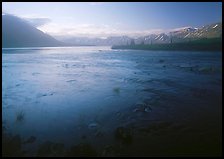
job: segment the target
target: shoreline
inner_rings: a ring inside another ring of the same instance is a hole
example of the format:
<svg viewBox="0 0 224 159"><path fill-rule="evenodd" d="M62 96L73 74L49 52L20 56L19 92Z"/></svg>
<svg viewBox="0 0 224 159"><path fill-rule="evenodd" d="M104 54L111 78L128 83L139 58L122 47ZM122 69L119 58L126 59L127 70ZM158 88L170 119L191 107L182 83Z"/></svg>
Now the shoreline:
<svg viewBox="0 0 224 159"><path fill-rule="evenodd" d="M210 39L205 39L197 40L189 42L175 43L156 44L141 44L123 45L115 45L110 48L112 49L119 49L124 50L122 49L135 50L145 50L164 51L222 51L222 39L220 38L214 38Z"/></svg>

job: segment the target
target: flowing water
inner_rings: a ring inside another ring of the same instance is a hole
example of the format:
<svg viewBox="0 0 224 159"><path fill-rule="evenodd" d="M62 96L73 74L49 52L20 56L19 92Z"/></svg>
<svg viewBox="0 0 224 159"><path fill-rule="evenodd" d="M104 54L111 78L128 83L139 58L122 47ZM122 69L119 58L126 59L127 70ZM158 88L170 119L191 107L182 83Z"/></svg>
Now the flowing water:
<svg viewBox="0 0 224 159"><path fill-rule="evenodd" d="M34 48L2 49L2 120L4 134L10 134L15 140L19 141L19 148L18 152L23 151L23 156L65 156L73 146L74 153L79 153L75 145L86 144L99 156L189 156L193 155L204 156L221 156L222 124L222 52L158 51L118 50L112 50L108 47L42 47ZM121 129L120 136L115 134L120 126ZM8 141L5 140L6 146L11 147ZM8 135L7 140L14 141ZM40 148L48 150L43 152Z"/></svg>

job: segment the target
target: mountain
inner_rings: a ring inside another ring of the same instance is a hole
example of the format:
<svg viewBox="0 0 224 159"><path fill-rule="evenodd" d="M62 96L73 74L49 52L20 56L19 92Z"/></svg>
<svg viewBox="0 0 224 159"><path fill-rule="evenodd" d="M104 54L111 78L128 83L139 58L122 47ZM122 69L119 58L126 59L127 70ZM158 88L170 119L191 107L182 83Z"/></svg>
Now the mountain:
<svg viewBox="0 0 224 159"><path fill-rule="evenodd" d="M135 44L146 44L161 43L168 43L170 41L170 37L164 33L160 33L162 34L152 34L147 36L139 37L134 40L135 42Z"/></svg>
<svg viewBox="0 0 224 159"><path fill-rule="evenodd" d="M11 15L7 14L3 14L5 15L2 15L2 47L37 47L44 46L42 47L57 46L61 46L64 44L63 43L55 39L49 35L39 30L31 25L26 21L18 17Z"/></svg>
<svg viewBox="0 0 224 159"><path fill-rule="evenodd" d="M133 40L135 44L158 44L175 43L179 43L193 41L202 39L207 38L218 38L222 37L222 23L215 23L213 24L207 25L200 28L187 27L183 28L177 29L168 33L154 34L147 35L136 38L132 38L127 36L116 36L104 38L105 39L99 38L98 38L76 37L64 39L59 39L61 40L68 43L75 45L110 45L108 46L117 45L130 45Z"/></svg>
<svg viewBox="0 0 224 159"><path fill-rule="evenodd" d="M99 45L108 46L121 44L123 45L130 44L130 43L132 39L133 38L131 38L127 36L110 36L112 37L108 37L104 39L102 38L96 38L80 37L63 38L58 37L59 40L70 44L73 45Z"/></svg>
<svg viewBox="0 0 224 159"><path fill-rule="evenodd" d="M193 40L197 40L205 38L221 38L222 36L222 23L215 23L213 24L204 26L200 28L187 28L172 32L170 32L171 37L173 38L173 42L181 42Z"/></svg>
<svg viewBox="0 0 224 159"><path fill-rule="evenodd" d="M133 39L132 38L132 43L128 45L114 45L113 44L112 49L126 49L147 50L172 50L205 51L222 51L222 23L214 23L216 24L207 25L200 28L184 27L186 28L177 29L167 34L164 33L155 35L155 34L150 35Z"/></svg>
<svg viewBox="0 0 224 159"><path fill-rule="evenodd" d="M148 44L153 44L171 43L178 43L192 41L203 39L217 38L221 38L222 36L222 23L220 22L221 23L216 23L204 26L200 28L185 27L185 28L178 29L174 31L172 31L166 34L165 33L157 34L158 35L152 34L144 37L140 37L136 39L135 38L135 43L138 44L143 44L141 43Z"/></svg>

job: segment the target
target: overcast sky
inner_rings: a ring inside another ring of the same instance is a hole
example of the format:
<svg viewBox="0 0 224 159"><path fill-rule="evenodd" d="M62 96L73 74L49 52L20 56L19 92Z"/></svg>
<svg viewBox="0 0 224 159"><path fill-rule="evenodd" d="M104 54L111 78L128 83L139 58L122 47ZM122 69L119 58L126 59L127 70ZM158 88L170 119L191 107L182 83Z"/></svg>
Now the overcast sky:
<svg viewBox="0 0 224 159"><path fill-rule="evenodd" d="M186 26L196 27L200 27L204 25L222 21L222 3L220 2L169 2L141 2L137 3L131 2L86 2L53 2L2 2L2 9L3 13L13 14L19 17L24 18L30 21L30 23L39 29L54 36L78 36L101 37L105 37L113 35L138 35L150 33L158 33L177 28L188 27Z"/></svg>

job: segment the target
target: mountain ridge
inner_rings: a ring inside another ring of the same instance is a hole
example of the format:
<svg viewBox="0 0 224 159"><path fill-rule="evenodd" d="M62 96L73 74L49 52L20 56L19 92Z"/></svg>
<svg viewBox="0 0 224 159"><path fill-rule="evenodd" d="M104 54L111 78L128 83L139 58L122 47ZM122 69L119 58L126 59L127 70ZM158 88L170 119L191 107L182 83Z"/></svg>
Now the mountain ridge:
<svg viewBox="0 0 224 159"><path fill-rule="evenodd" d="M133 40L135 44L143 44L141 43L148 44L152 44L152 43L156 44L171 43L171 41L174 43L178 43L192 41L201 39L206 38L214 38L221 37L222 35L222 22L218 22L216 23L210 24L199 28L187 27L172 31L168 33L152 34L147 35L138 37L136 38L132 38L126 35L120 36L111 36L103 39L99 38L78 37L74 37L65 39L60 39L64 42L76 45L80 45L80 44L84 45L88 44L89 45L106 45L110 46L115 45L130 45Z"/></svg>
<svg viewBox="0 0 224 159"><path fill-rule="evenodd" d="M51 36L41 31L34 27L24 20L16 16L7 14L3 14L5 15L2 15L2 47L6 48L17 47L39 47L56 46L60 46L64 45L64 43L57 40Z"/></svg>
<svg viewBox="0 0 224 159"><path fill-rule="evenodd" d="M105 38L97 38L79 37L75 37L64 39L58 39L57 37L53 37L47 34L36 28L29 23L25 20L16 16L8 14L4 14L2 17L2 34L3 32L2 41L2 45L4 48L11 47L34 47L67 46L86 46L84 45L93 46L93 45L100 46L127 45L129 45L132 43L137 44L158 44L179 43L193 41L203 39L218 38L222 38L222 22L219 22L203 26L199 28L187 27L181 28L168 32L169 33L151 34L134 38L130 37L126 35L120 36L112 36Z"/></svg>

